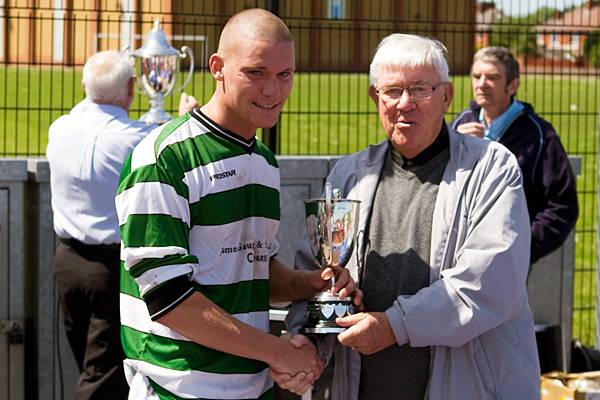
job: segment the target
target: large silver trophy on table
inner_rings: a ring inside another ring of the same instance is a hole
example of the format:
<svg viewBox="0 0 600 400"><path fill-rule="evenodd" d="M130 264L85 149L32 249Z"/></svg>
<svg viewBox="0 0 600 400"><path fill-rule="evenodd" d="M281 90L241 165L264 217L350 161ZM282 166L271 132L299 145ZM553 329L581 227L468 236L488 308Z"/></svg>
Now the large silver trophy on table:
<svg viewBox="0 0 600 400"><path fill-rule="evenodd" d="M192 77L194 69L194 59L192 51L189 47L183 46L180 51L170 45L163 30L161 29L159 20L155 20L153 29L149 33L144 46L130 53L134 58L139 59L137 76L140 89L149 97L150 107L149 112L141 116L140 120L148 124L162 124L173 118L163 110L163 98L169 95L175 86L176 76L179 69L179 59L190 57L190 66L188 75L184 83L178 90L182 90L189 82Z"/></svg>
<svg viewBox="0 0 600 400"><path fill-rule="evenodd" d="M331 184L327 183L325 190L325 198L312 199L305 201L308 235L310 245L313 256L321 268L332 267L338 267L342 268L347 264L354 248L359 220L359 211L360 201L355 200L341 199L337 189L332 190ZM335 322L336 317L343 317L353 313L352 299L348 297L341 299L330 291L325 291L313 296L308 302L308 322L303 328L303 333L314 333L321 334L342 332L345 328L339 327ZM332 288L335 284L335 277L332 277Z"/></svg>

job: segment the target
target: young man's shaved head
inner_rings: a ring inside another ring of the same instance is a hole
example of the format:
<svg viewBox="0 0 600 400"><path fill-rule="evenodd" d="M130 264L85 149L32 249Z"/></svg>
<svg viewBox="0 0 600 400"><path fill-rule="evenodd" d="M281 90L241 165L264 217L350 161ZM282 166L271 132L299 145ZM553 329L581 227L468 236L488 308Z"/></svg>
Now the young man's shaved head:
<svg viewBox="0 0 600 400"><path fill-rule="evenodd" d="M273 41L274 42L293 42L292 36L286 25L276 16L268 11L261 9L249 9L240 12L230 18L222 31L219 42L218 53L222 55L227 55L228 51L234 48L235 44L245 40Z"/></svg>
<svg viewBox="0 0 600 400"><path fill-rule="evenodd" d="M295 53L293 39L286 25L274 14L262 9L248 9L231 17L222 31L217 52L209 57L209 67L216 82L215 91L211 99L201 110L215 122L248 140L252 138L258 128L267 128L276 124L282 109L289 96L292 87L295 68Z"/></svg>

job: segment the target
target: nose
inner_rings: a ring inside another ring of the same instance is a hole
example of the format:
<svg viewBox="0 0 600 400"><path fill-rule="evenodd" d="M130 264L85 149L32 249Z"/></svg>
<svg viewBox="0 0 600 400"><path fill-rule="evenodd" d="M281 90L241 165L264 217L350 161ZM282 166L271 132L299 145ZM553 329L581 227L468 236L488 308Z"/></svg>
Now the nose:
<svg viewBox="0 0 600 400"><path fill-rule="evenodd" d="M262 95L263 95L267 97L275 97L279 95L281 91L280 92L280 88L279 83L277 79L266 79L262 88Z"/></svg>
<svg viewBox="0 0 600 400"><path fill-rule="evenodd" d="M487 81L485 75L482 74L476 81L477 85L481 87L482 86L486 85Z"/></svg>
<svg viewBox="0 0 600 400"><path fill-rule="evenodd" d="M415 105L415 103L408 90L404 89L402 93L399 99L398 98L397 107L398 109L403 111L412 109Z"/></svg>

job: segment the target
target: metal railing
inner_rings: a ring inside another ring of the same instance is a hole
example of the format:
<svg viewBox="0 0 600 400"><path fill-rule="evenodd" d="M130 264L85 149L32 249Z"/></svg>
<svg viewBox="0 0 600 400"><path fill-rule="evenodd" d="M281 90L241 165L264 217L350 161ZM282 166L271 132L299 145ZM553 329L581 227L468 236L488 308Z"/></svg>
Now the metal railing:
<svg viewBox="0 0 600 400"><path fill-rule="evenodd" d="M270 9L285 21L294 35L297 55L297 70L293 91L276 128L258 133L279 155L347 154L384 139L375 110L367 94L369 61L379 40L392 32L407 32L437 37L448 47L455 96L448 114L449 120L466 106L471 97L469 67L475 48L487 45L506 45L514 51L521 63L522 83L517 98L533 104L537 112L555 126L568 153L582 158L582 169L577 181L581 213L576 229L575 287L573 311L573 335L591 345L595 340L597 225L598 115L600 100L600 21L600 5L591 0L567 10L542 8L539 0L521 1L518 9L510 8L517 2L501 1L492 2L423 0L419 2L380 0L275 0L237 1L233 0L121 2L48 1L36 3L15 1L0 1L0 157L44 156L50 123L84 97L81 87L81 67L89 55L98 50L140 47L155 18L160 18L174 47L191 46L196 55L196 72L187 90L203 102L209 99L214 87L213 79L206 70L206 59L216 49L220 32L228 17L241 9L253 6ZM148 109L148 99L138 95L130 114L135 118ZM168 112L176 112L177 99L174 93L165 102ZM517 14L536 6L536 10L525 16ZM88 4L99 5L100 9L90 8Z"/></svg>

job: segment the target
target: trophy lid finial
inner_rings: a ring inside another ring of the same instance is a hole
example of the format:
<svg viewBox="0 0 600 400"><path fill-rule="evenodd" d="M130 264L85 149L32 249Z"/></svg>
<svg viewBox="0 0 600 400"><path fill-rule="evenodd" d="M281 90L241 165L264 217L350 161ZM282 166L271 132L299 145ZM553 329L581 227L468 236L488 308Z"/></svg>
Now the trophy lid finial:
<svg viewBox="0 0 600 400"><path fill-rule="evenodd" d="M131 53L135 57L150 58L156 56L176 56L181 55L179 51L171 46L161 26L160 19L155 19L153 25L153 29L149 32L144 45L140 48Z"/></svg>

